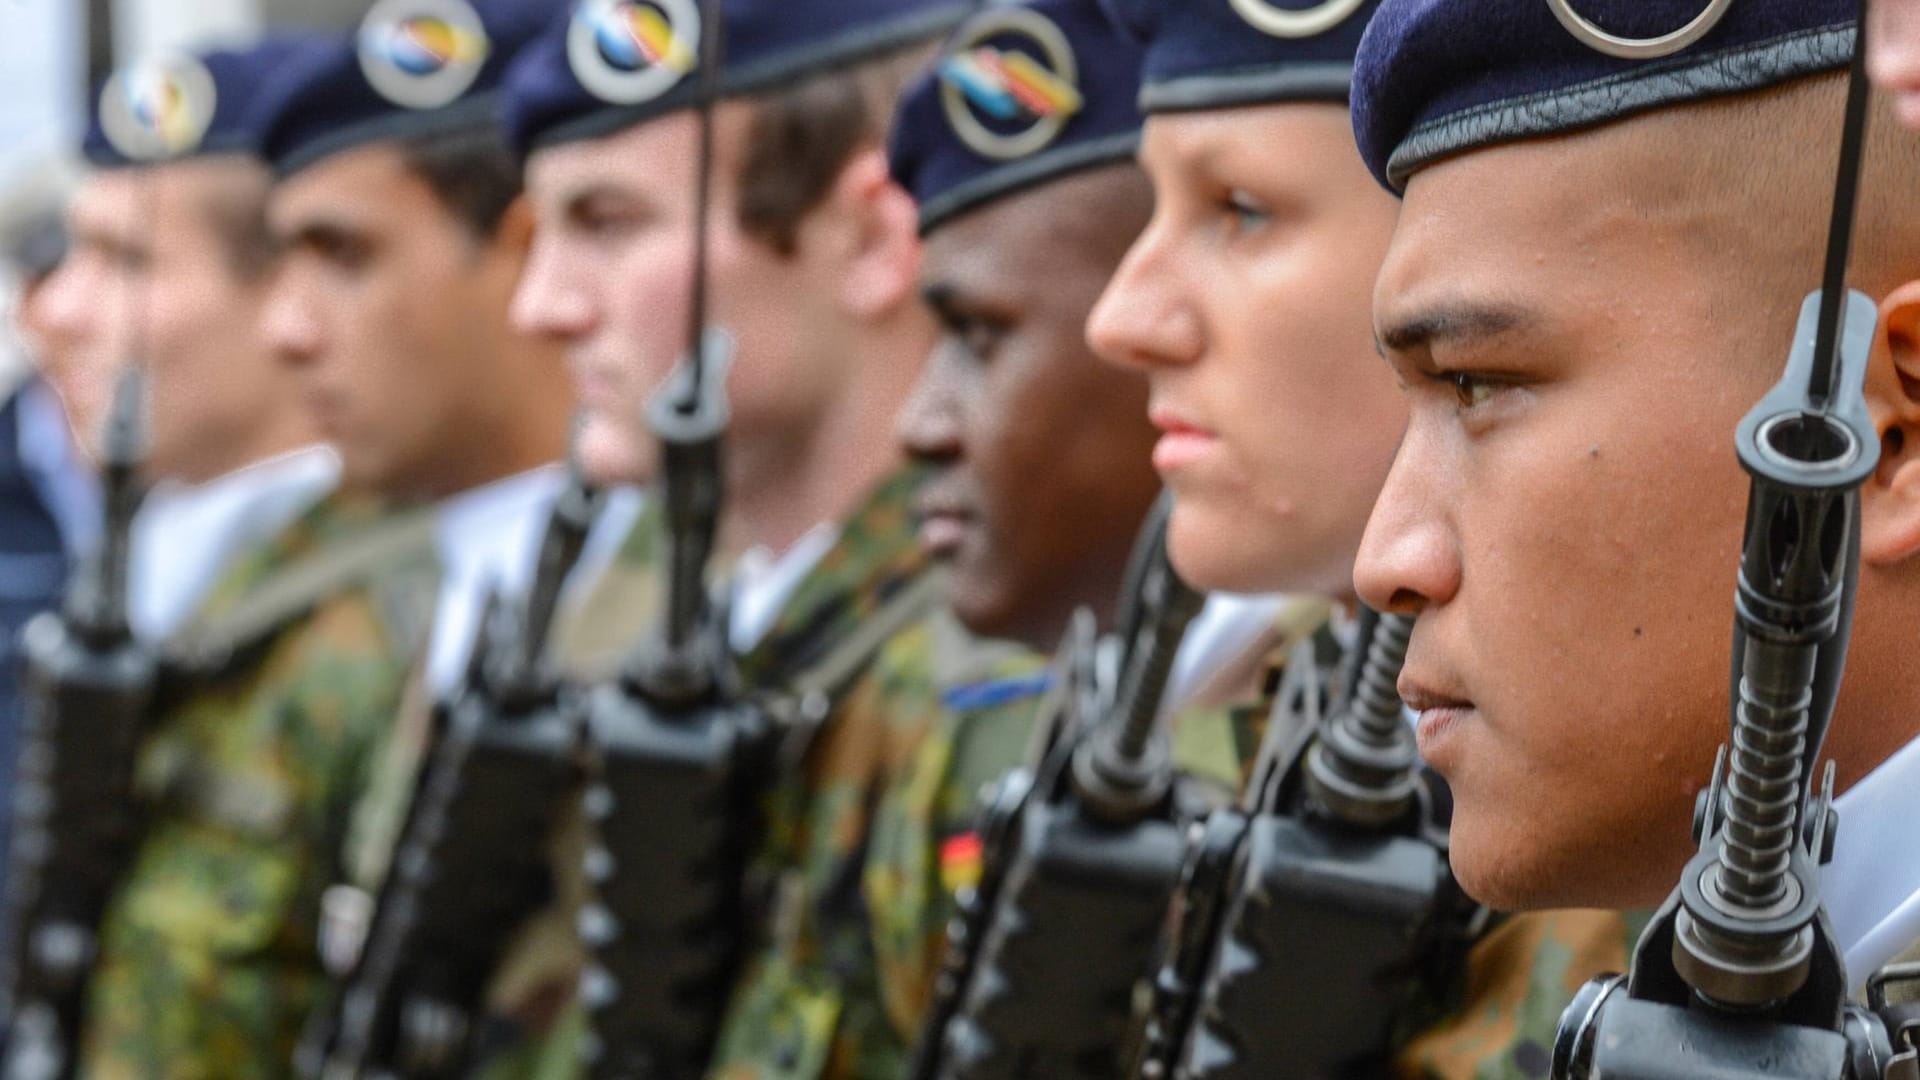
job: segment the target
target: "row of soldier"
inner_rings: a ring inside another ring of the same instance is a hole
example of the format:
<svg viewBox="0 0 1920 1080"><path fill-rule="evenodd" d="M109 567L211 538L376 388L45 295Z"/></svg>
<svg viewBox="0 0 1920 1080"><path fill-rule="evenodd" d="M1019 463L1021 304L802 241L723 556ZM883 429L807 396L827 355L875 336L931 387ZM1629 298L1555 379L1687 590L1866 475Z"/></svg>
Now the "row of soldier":
<svg viewBox="0 0 1920 1080"><path fill-rule="evenodd" d="M63 257L43 264L19 311L41 369L0 415L0 463L38 481L43 548L83 550L62 608L25 635L27 711L10 831L7 1076L1001 1077L1913 1075L1920 930L1920 749L1909 654L1920 548L1920 266L1914 221L1917 4L1879 0L1868 36L1884 89L1869 96L1851 0L1014 0L381 0L352 39L298 38L133 66L102 90ZM97 474L61 460L66 425Z"/></svg>

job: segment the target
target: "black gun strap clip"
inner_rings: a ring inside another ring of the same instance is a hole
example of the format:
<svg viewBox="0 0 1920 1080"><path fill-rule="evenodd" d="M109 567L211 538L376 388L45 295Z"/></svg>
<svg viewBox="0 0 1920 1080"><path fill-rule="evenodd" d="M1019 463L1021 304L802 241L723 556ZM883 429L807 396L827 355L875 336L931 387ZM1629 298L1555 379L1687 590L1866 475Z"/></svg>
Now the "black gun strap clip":
<svg viewBox="0 0 1920 1080"><path fill-rule="evenodd" d="M1920 959L1892 964L1870 977L1867 986L1868 1007L1881 1019L1896 1050L1908 1054L1920 1053Z"/></svg>

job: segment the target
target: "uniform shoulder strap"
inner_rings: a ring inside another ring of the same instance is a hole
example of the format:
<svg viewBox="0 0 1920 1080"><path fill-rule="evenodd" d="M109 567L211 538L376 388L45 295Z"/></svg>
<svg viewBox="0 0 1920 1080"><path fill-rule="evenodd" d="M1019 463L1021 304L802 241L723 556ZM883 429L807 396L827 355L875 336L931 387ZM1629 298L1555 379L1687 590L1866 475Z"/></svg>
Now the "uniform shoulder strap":
<svg viewBox="0 0 1920 1080"><path fill-rule="evenodd" d="M934 573L921 573L897 591L869 617L858 623L854 629L827 651L820 661L799 673L788 687L799 699L818 693L833 701L846 692L891 639L917 622L933 610L941 594L940 576Z"/></svg>
<svg viewBox="0 0 1920 1080"><path fill-rule="evenodd" d="M433 549L434 514L428 509L405 512L358 530L273 573L228 608L198 616L168 641L163 650L171 663L192 672L224 669L235 655L263 641L339 592L374 580L409 561L426 561ZM382 616L390 621L405 616L419 590L407 588L404 597L381 596ZM401 627L397 636L410 639L411 631Z"/></svg>

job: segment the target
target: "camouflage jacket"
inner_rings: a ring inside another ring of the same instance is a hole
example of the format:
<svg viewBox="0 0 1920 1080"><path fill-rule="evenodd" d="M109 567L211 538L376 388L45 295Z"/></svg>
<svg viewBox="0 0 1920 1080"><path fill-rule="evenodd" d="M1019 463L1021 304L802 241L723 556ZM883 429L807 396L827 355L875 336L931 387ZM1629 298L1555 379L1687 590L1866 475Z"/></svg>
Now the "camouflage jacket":
<svg viewBox="0 0 1920 1080"><path fill-rule="evenodd" d="M767 798L767 833L761 856L765 877L782 882L776 922L796 933L767 932L765 945L754 944L722 1043L725 1060L742 1068L765 1050L754 1020L776 1005L782 1016L815 1015L819 988L841 981L824 957L862 933L857 885L869 814L884 774L891 715L925 714L896 696L915 683L891 674L893 642L878 640L834 696L835 708L814 743L801 774L786 778ZM910 512L919 472L905 469L884 481L845 523L833 547L797 586L759 646L740 662L745 684L763 689L788 686L841 659L841 651L880 610L931 598L927 565L918 548ZM568 869L585 845L584 829L574 820L563 827L555 848L561 880L557 904L524 934L495 991L496 1004L520 1032L543 1036L501 1055L486 1071L487 1077L579 1076L578 1049L584 1026L582 1011L568 1000L582 955L569 916L583 899L579 874ZM588 677L609 675L646 624L635 609L658 606L657 585L653 581L657 525L643 517L610 573L560 631L561 650L571 669ZM851 880L852 892L836 885Z"/></svg>
<svg viewBox="0 0 1920 1080"><path fill-rule="evenodd" d="M760 940L752 945L725 1020L710 1076L729 1077L897 1075L904 1051L881 1003L863 878L878 802L938 713L932 678L924 662L931 652L919 626L886 640L839 694L801 769L779 780L767 801L761 876L775 882ZM834 547L794 591L762 643L742 661L750 685L789 686L833 659L873 616L916 591L931 599L928 566L917 545L910 504L921 475L908 469L887 480L845 524Z"/></svg>
<svg viewBox="0 0 1920 1080"><path fill-rule="evenodd" d="M1596 911L1558 911L1509 916L1499 921L1471 948L1464 977L1447 1000L1435 1003L1438 1015L1411 1035L1394 1057L1397 1074L1419 1080L1544 1080L1548 1077L1554 1036L1562 1013L1586 980L1603 973L1627 971L1634 945L1651 915Z"/></svg>
<svg viewBox="0 0 1920 1080"><path fill-rule="evenodd" d="M424 637L434 578L430 532L337 500L319 504L267 545L240 558L217 586L178 653L186 667L163 696L140 767L141 794L151 802L148 833L107 915L90 994L80 1073L91 1077L271 1077L288 1073L293 1043L324 985L315 944L320 893L337 876L343 831L401 697L410 663Z"/></svg>

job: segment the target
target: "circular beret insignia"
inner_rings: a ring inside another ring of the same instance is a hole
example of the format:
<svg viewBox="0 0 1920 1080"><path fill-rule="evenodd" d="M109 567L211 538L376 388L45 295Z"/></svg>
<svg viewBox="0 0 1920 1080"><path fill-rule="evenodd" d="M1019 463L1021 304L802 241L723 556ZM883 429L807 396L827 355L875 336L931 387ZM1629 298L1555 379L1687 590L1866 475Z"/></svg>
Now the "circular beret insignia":
<svg viewBox="0 0 1920 1080"><path fill-rule="evenodd" d="M1667 34L1641 39L1626 38L1609 33L1575 11L1570 0L1547 0L1549 8L1564 27L1580 41L1603 54L1630 60L1654 59L1678 53L1702 38L1717 26L1731 6L1731 0L1710 0L1703 11L1687 24Z"/></svg>
<svg viewBox="0 0 1920 1080"><path fill-rule="evenodd" d="M133 162L154 162L194 152L205 138L215 115L216 83L206 65L189 55L175 54L144 61L115 73L105 84L99 104L101 128L115 150Z"/></svg>
<svg viewBox="0 0 1920 1080"><path fill-rule="evenodd" d="M429 110L450 105L475 84L492 49L482 18L463 0L380 0L369 13L356 39L361 68L372 87L389 101L408 109Z"/></svg>
<svg viewBox="0 0 1920 1080"><path fill-rule="evenodd" d="M941 101L948 120L963 144L989 160L1006 161L1034 155L1052 144L1084 106L1076 57L1067 35L1046 16L1026 8L1006 8L988 12L964 30L950 56L942 63L939 74Z"/></svg>
<svg viewBox="0 0 1920 1080"><path fill-rule="evenodd" d="M583 87L609 104L638 105L661 97L697 67L702 28L696 0L584 0L575 12L568 34L568 61L575 76Z"/></svg>
<svg viewBox="0 0 1920 1080"><path fill-rule="evenodd" d="M1354 15L1364 4L1366 0L1326 0L1310 8L1292 9L1279 7L1267 0L1230 0L1231 6L1248 24L1270 36L1291 39L1311 38L1327 32Z"/></svg>

